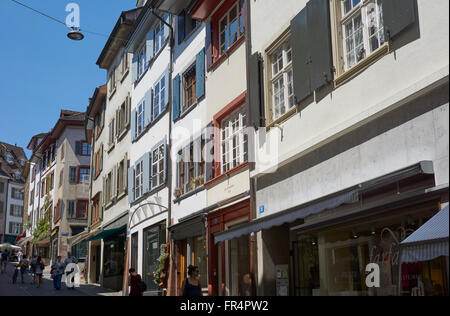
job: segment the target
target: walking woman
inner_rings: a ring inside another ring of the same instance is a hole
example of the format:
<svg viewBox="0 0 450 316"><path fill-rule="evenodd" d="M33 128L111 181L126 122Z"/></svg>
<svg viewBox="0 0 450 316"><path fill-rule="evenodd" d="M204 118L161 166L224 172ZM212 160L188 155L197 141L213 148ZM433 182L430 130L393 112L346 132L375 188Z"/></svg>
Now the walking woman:
<svg viewBox="0 0 450 316"><path fill-rule="evenodd" d="M39 256L37 259L35 267L35 272L37 284L37 288L40 288L42 281L43 272L45 268L45 266L43 262L42 263L42 258Z"/></svg>
<svg viewBox="0 0 450 316"><path fill-rule="evenodd" d="M198 297L202 296L202 288L199 279L200 274L199 273L199 268L196 266L190 265L188 268L188 273L189 277L183 282L183 295L181 296L188 297Z"/></svg>
<svg viewBox="0 0 450 316"><path fill-rule="evenodd" d="M133 268L132 267L129 271L130 275L129 282L130 288L130 292L129 296L143 296L143 292L141 288L142 279L140 275L135 272L137 271Z"/></svg>

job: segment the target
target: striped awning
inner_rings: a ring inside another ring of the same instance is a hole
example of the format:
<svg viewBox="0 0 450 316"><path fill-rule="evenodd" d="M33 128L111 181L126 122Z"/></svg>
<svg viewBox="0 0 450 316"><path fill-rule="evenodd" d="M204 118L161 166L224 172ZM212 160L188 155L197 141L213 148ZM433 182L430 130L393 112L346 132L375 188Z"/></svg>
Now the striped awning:
<svg viewBox="0 0 450 316"><path fill-rule="evenodd" d="M401 243L402 251L402 262L407 263L429 261L444 256L449 257L449 207L447 206Z"/></svg>

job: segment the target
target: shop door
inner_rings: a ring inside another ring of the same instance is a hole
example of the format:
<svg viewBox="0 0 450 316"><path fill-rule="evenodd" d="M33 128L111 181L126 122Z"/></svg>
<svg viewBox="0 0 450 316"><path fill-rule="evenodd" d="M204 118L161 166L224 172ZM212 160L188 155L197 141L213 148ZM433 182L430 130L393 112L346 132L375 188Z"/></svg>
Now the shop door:
<svg viewBox="0 0 450 316"><path fill-rule="evenodd" d="M96 246L95 249L95 260L96 258L95 265L95 283L99 284L100 282L100 274L101 264L100 266L101 260L101 246Z"/></svg>
<svg viewBox="0 0 450 316"><path fill-rule="evenodd" d="M144 230L144 242L143 265L143 278L147 286L147 291L155 295L159 295L161 293L161 289L159 287L154 281L155 280L153 274L158 268L159 262L157 261L161 254L161 245L165 244L165 224L151 227Z"/></svg>
<svg viewBox="0 0 450 316"><path fill-rule="evenodd" d="M228 287L230 296L251 296L251 286L250 263L250 249L249 238L248 234L243 236L229 241L229 283Z"/></svg>

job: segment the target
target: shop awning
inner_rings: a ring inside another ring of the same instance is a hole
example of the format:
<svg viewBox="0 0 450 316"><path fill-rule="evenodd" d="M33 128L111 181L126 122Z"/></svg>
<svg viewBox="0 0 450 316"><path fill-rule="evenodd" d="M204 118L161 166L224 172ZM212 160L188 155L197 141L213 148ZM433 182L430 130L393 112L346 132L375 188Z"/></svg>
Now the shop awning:
<svg viewBox="0 0 450 316"><path fill-rule="evenodd" d="M124 226L112 229L110 229L104 230L95 235L87 240L87 242L105 239L118 233L121 231L126 230L127 226L125 224Z"/></svg>
<svg viewBox="0 0 450 316"><path fill-rule="evenodd" d="M308 216L320 213L328 209L332 209L345 204L358 202L359 196L359 190L352 190L352 191L318 202L312 202L305 206L288 212L283 212L269 216L257 219L251 222L237 226L233 228L223 232L215 234L215 243L224 242L222 241L238 238L243 235L247 235L271 228L276 226L280 226L287 223L291 223Z"/></svg>
<svg viewBox="0 0 450 316"><path fill-rule="evenodd" d="M188 220L183 221L177 224L170 227L169 230L171 233L171 238L176 241L198 236L203 235L204 231L204 223L202 219L204 214L202 214Z"/></svg>
<svg viewBox="0 0 450 316"><path fill-rule="evenodd" d="M432 260L442 256L449 256L449 206L447 206L401 243L402 251L402 262L407 263L420 262Z"/></svg>
<svg viewBox="0 0 450 316"><path fill-rule="evenodd" d="M46 238L46 239L40 241L36 243L36 246L39 247L48 247L50 244L50 238Z"/></svg>

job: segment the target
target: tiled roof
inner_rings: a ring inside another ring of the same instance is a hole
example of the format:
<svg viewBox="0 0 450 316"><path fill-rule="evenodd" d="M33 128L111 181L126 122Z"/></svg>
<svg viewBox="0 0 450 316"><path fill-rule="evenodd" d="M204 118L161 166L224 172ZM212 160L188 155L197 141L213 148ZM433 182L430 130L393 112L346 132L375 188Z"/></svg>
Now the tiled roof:
<svg viewBox="0 0 450 316"><path fill-rule="evenodd" d="M8 177L12 180L17 182L24 183L26 179L22 176L24 169L26 165L27 158L23 148L15 146L0 141L0 175ZM19 172L21 176L20 180L17 180L15 177L16 172ZM22 158L24 162L23 167L20 162ZM10 163L7 161L11 159Z"/></svg>

